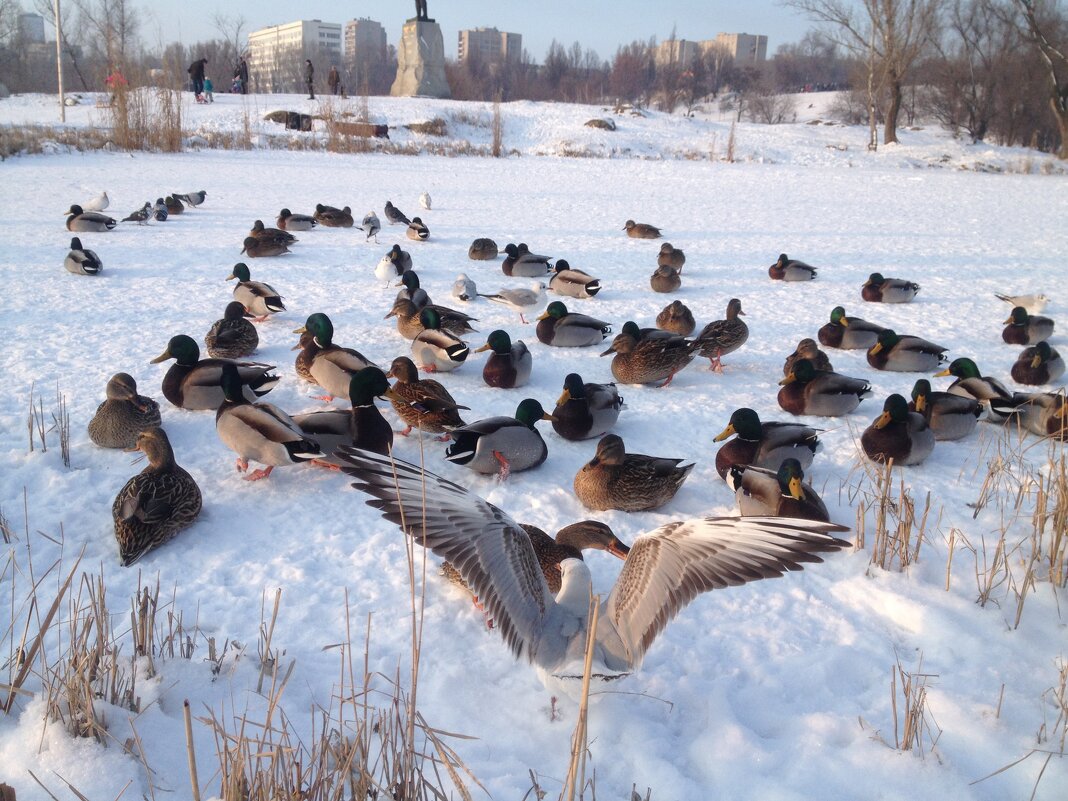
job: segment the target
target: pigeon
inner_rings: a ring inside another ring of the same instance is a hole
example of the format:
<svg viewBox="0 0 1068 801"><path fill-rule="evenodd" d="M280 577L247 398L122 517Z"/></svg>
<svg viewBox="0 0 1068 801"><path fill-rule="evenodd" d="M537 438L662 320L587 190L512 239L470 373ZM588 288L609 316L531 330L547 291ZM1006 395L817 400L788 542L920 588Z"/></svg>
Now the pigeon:
<svg viewBox="0 0 1068 801"><path fill-rule="evenodd" d="M367 215L363 218L361 226L366 233L366 240L370 240L373 236L377 244L377 234L381 228L379 219L374 211L369 211Z"/></svg>
<svg viewBox="0 0 1068 801"><path fill-rule="evenodd" d="M431 198L428 192L423 192L419 198L419 202L422 208L426 210L431 210Z"/></svg>
<svg viewBox="0 0 1068 801"><path fill-rule="evenodd" d="M84 211L102 211L109 207L109 199L105 191L81 205Z"/></svg>
<svg viewBox="0 0 1068 801"><path fill-rule="evenodd" d="M390 224L402 224L407 225L411 222L407 216L393 205L388 199L385 204L384 211L386 217Z"/></svg>
<svg viewBox="0 0 1068 801"><path fill-rule="evenodd" d="M198 206L204 202L207 194L205 190L198 191L184 194L174 193L174 196L184 201L194 207Z"/></svg>
<svg viewBox="0 0 1068 801"><path fill-rule="evenodd" d="M534 282L529 289L501 289L495 294L479 294L479 296L507 306L520 314L521 323L527 324L524 315L525 311L538 311L547 302L545 293L546 285L540 282Z"/></svg>
<svg viewBox="0 0 1068 801"><path fill-rule="evenodd" d="M146 223L152 215L152 204L146 201L142 207L123 218L122 222L132 221L140 225Z"/></svg>
<svg viewBox="0 0 1068 801"><path fill-rule="evenodd" d="M158 198L153 208L153 216L156 221L166 221L168 217L168 211L163 198Z"/></svg>
<svg viewBox="0 0 1068 801"><path fill-rule="evenodd" d="M478 295L476 286L474 281L469 278L466 274L462 273L458 276L452 287L451 293L452 297L462 301L471 301Z"/></svg>

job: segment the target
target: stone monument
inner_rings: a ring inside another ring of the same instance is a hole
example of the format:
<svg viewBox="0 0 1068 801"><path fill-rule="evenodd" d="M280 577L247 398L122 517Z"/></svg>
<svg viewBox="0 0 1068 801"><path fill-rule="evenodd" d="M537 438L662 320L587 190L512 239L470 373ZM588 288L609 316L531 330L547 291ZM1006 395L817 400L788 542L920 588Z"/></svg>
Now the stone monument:
<svg viewBox="0 0 1068 801"><path fill-rule="evenodd" d="M423 96L441 98L451 98L451 92L445 73L445 59L443 38L440 26L427 15L427 0L416 0L416 16L406 21L397 50L398 64L397 74L390 92L392 96Z"/></svg>

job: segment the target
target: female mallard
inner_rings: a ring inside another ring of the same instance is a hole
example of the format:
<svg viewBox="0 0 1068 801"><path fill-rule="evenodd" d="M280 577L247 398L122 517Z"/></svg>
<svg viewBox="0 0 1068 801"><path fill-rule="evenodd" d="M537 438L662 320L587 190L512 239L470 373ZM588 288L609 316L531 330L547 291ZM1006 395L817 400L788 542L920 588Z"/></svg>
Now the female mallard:
<svg viewBox="0 0 1068 801"><path fill-rule="evenodd" d="M1050 338L1054 331L1054 321L1047 317L1029 314L1023 307L1017 306L1012 311L1011 316L1005 320L1006 326L1001 334L1005 343L1017 345L1032 345Z"/></svg>
<svg viewBox="0 0 1068 801"><path fill-rule="evenodd" d="M113 230L118 223L115 219L99 212L85 211L78 205L72 205L66 214L70 215L66 221L66 226L69 231L76 232L103 232Z"/></svg>
<svg viewBox="0 0 1068 801"><path fill-rule="evenodd" d="M869 302L896 303L912 302L921 288L918 284L906 280L893 278L885 278L879 273L872 273L862 287L862 299Z"/></svg>
<svg viewBox="0 0 1068 801"><path fill-rule="evenodd" d="M278 228L269 228L265 226L262 220L256 219L248 235L262 242L275 243L288 245L298 241L294 235Z"/></svg>
<svg viewBox="0 0 1068 801"><path fill-rule="evenodd" d="M409 223L406 230L406 235L408 239L415 241L426 241L429 237L429 228L421 221L420 217L413 217Z"/></svg>
<svg viewBox="0 0 1068 801"><path fill-rule="evenodd" d="M427 307L420 311L419 318L424 330L418 333L412 341L411 352L413 361L422 369L428 372L451 371L462 365L469 355L469 348L465 343L451 333L441 329L441 318L435 307Z"/></svg>
<svg viewBox="0 0 1068 801"><path fill-rule="evenodd" d="M350 207L346 206L340 209L322 204L317 204L314 219L320 224L325 227L336 227L351 228L354 224Z"/></svg>
<svg viewBox="0 0 1068 801"><path fill-rule="evenodd" d="M245 480L253 481L269 477L275 467L319 459L324 456L317 443L306 436L288 414L270 403L251 403L244 398L240 377L233 363L223 366L221 381L224 399L216 413L216 430L222 442L239 456L236 463L238 471L245 473L251 460L267 466L265 470L258 469L245 476Z"/></svg>
<svg viewBox="0 0 1068 801"><path fill-rule="evenodd" d="M165 206L169 215L175 215L182 214L185 209L184 205L180 199L173 195L169 195L164 198Z"/></svg>
<svg viewBox="0 0 1068 801"><path fill-rule="evenodd" d="M162 428L152 427L138 434L133 448L145 454L148 464L140 473L130 478L117 495L112 506L115 536L119 546L121 565L130 566L148 551L166 542L195 521L201 511L202 501L200 490L192 476L175 462L174 454L168 438Z"/></svg>
<svg viewBox="0 0 1068 801"><path fill-rule="evenodd" d="M811 362L816 369L830 372L834 370L827 355L819 349L815 341L810 338L801 339L792 354L788 355L784 363L783 374L788 376L799 359L806 359Z"/></svg>
<svg viewBox="0 0 1068 801"><path fill-rule="evenodd" d="M934 377L953 376L957 379L947 388L947 392L956 395L972 398L979 401L989 401L994 399L1007 400L1012 399L1012 393L996 378L982 376L975 362L971 359L962 357L953 360L948 367L935 375Z"/></svg>
<svg viewBox="0 0 1068 801"><path fill-rule="evenodd" d="M737 318L744 315L740 299L732 298L727 305L726 319L711 322L695 337L699 354L710 359L712 369L722 373L721 357L738 349L747 341L749 332L745 322Z"/></svg>
<svg viewBox="0 0 1068 801"><path fill-rule="evenodd" d="M801 261L789 258L786 253L781 253L775 263L769 267L768 272L771 279L792 282L806 281L815 279L817 274L817 268Z"/></svg>
<svg viewBox="0 0 1068 801"><path fill-rule="evenodd" d="M287 207L280 210L276 223L277 227L285 231L306 231L311 230L318 225L318 221L312 216L301 214L294 214Z"/></svg>
<svg viewBox="0 0 1068 801"><path fill-rule="evenodd" d="M505 247L506 257L502 263L502 270L505 275L516 277L542 277L551 270L549 262L551 257L530 253L525 243L517 245L510 243Z"/></svg>
<svg viewBox="0 0 1068 801"><path fill-rule="evenodd" d="M332 454L341 445L352 446L384 455L388 454L393 442L393 430L374 403L375 398L383 397L402 403L403 399L390 386L385 374L378 367L368 366L351 377L349 391L351 410L330 409L301 414L291 415L293 420L307 437L315 441L326 456L327 463L337 464Z"/></svg>
<svg viewBox="0 0 1068 801"><path fill-rule="evenodd" d="M492 350L492 354L487 360L482 373L485 383L491 387L504 388L514 388L525 385L529 381L532 365L532 357L526 345L520 340L513 344L507 332L498 329L489 334L486 344L472 351L476 353Z"/></svg>
<svg viewBox="0 0 1068 801"><path fill-rule="evenodd" d="M887 371L916 372L929 372L938 368L947 358L945 354L948 348L918 337L907 335L899 335L890 328L879 333L877 341L867 352L867 362L875 369Z"/></svg>
<svg viewBox="0 0 1068 801"><path fill-rule="evenodd" d="M489 238L476 238L469 247L468 254L470 260L492 260L496 259L499 253L497 242Z"/></svg>
<svg viewBox="0 0 1068 801"><path fill-rule="evenodd" d="M732 436L737 436L725 444L717 452L715 460L716 469L721 478L726 478L731 465L752 465L776 471L785 459L793 458L806 468L811 464L819 443L817 430L802 424L779 422L762 422L754 410L742 407L734 411L726 428L714 438L713 442L720 442Z"/></svg>
<svg viewBox="0 0 1068 801"><path fill-rule="evenodd" d="M735 465L730 468L726 481L734 491L741 516L758 516L781 517L829 522L829 514L822 500L809 484L804 482L803 468L797 459L789 458L784 460L776 470L750 465Z"/></svg>
<svg viewBox="0 0 1068 801"><path fill-rule="evenodd" d="M681 273L686 260L684 252L680 249L673 247L670 243L666 242L661 245L657 261L658 266L666 266L674 268L677 272Z"/></svg>
<svg viewBox="0 0 1068 801"><path fill-rule="evenodd" d="M275 366L253 362L235 362L225 359L199 359L199 348L193 339L185 335L176 335L170 339L166 350L150 363L159 363L173 358L177 362L169 368L162 382L162 393L175 406L190 410L218 409L223 400L221 381L223 366L236 365L245 395L250 401L271 391L279 381L279 377L271 373Z"/></svg>
<svg viewBox="0 0 1068 801"><path fill-rule="evenodd" d="M866 350L876 344L879 335L885 328L856 317L847 317L843 307L837 306L831 311L830 322L821 327L818 332L818 338L820 343L829 347L841 349L862 349Z"/></svg>
<svg viewBox="0 0 1068 801"><path fill-rule="evenodd" d="M982 403L974 399L944 392L933 392L930 383L927 379L920 379L915 382L911 395L910 410L924 417L936 440L956 440L965 437L975 429L977 422L983 411Z"/></svg>
<svg viewBox="0 0 1068 801"><path fill-rule="evenodd" d="M623 230L625 230L629 238L650 239L660 238L662 235L661 231L658 227L644 223L636 223L633 219L628 219L625 223Z"/></svg>
<svg viewBox="0 0 1068 801"><path fill-rule="evenodd" d="M72 237L70 245L70 249L64 261L64 266L67 271L74 274L95 275L102 271L103 267L102 262L95 252L89 249L84 249L79 237Z"/></svg>
<svg viewBox="0 0 1068 801"><path fill-rule="evenodd" d="M302 349L296 359L296 368L299 376L309 376L313 382L323 389L325 393L320 399L329 401L338 396L347 398L352 377L373 363L356 350L335 345L332 341L334 331L332 322L326 314L314 313L308 317L305 324L293 333L311 333L310 341L302 339Z"/></svg>
<svg viewBox="0 0 1068 801"><path fill-rule="evenodd" d="M681 286L681 276L674 268L666 265L659 265L650 278L650 286L653 291L659 293L669 293L677 291Z"/></svg>
<svg viewBox="0 0 1068 801"><path fill-rule="evenodd" d="M553 301L538 318L536 333L538 340L545 344L560 347L579 347L600 344L611 331L610 323L582 314L568 312L566 307L561 301Z"/></svg>
<svg viewBox="0 0 1068 801"><path fill-rule="evenodd" d="M581 299L593 298L602 288L600 280L583 271L572 268L566 260L561 259L556 262L549 280L548 289L556 294Z"/></svg>
<svg viewBox="0 0 1068 801"><path fill-rule="evenodd" d="M674 300L659 313L656 319L657 328L685 337L691 335L696 328L696 324L692 313L688 307L679 300Z"/></svg>
<svg viewBox="0 0 1068 801"><path fill-rule="evenodd" d="M247 357L255 350L259 343L258 333L255 326L247 319L245 306L237 300L229 302L224 311L224 317L213 324L205 336L205 343L209 357L233 359Z"/></svg>
<svg viewBox="0 0 1068 801"><path fill-rule="evenodd" d="M584 383L579 374L571 373L565 377L563 389L553 413L552 427L561 437L573 441L599 437L608 432L616 424L623 402L615 384Z"/></svg>
<svg viewBox="0 0 1068 801"><path fill-rule="evenodd" d="M629 512L657 509L672 499L693 468L693 464L680 464L685 460L626 453L623 439L612 433L599 440L595 456L579 470L575 477L573 486L577 497L587 508L598 510L616 509Z"/></svg>
<svg viewBox="0 0 1068 801"><path fill-rule="evenodd" d="M268 284L256 281L251 281L249 267L244 263L237 263L225 280L237 279L238 282L233 291L233 295L254 318L258 322L266 320L269 315L286 310L280 294Z"/></svg>
<svg viewBox="0 0 1068 801"><path fill-rule="evenodd" d="M419 379L416 365L407 357L398 357L393 360L387 376L395 379L393 390L399 398L390 398L394 409L408 427L400 433L406 437L414 427L430 433L443 434L442 441L450 439L448 432L465 425L458 412L469 408L458 404L445 387L438 381L431 379Z"/></svg>
<svg viewBox="0 0 1068 801"><path fill-rule="evenodd" d="M600 355L615 354L611 363L612 374L619 382L629 384L645 384L661 382L660 386L665 387L670 384L675 374L691 362L696 355L695 348L698 343L670 333L667 337L652 337L640 339L625 330L614 338L611 347Z"/></svg>
<svg viewBox="0 0 1068 801"><path fill-rule="evenodd" d="M431 311L436 321L435 327L447 333L457 336L476 331L469 323L477 319L464 313L446 307L430 304L420 307L414 302L405 297L398 296L391 309L384 318L397 317L397 331L407 339L414 339L428 327L422 316L424 311Z"/></svg>
<svg viewBox="0 0 1068 801"><path fill-rule="evenodd" d="M94 444L107 448L134 448L141 432L161 426L161 416L158 403L152 399L138 394L135 379L126 373L116 373L108 382L106 388L106 400L100 405L88 425L88 434Z"/></svg>
<svg viewBox="0 0 1068 801"><path fill-rule="evenodd" d="M291 252L286 244L267 240L260 240L251 236L244 239L243 246L240 252L251 258L272 257L279 256Z"/></svg>
<svg viewBox="0 0 1068 801"><path fill-rule="evenodd" d="M865 430L861 438L861 445L868 458L877 462L886 462L892 459L895 465L914 465L923 462L933 449L936 439L923 416L915 412L910 412L905 398L898 394L892 394L885 400L883 413Z"/></svg>
<svg viewBox="0 0 1068 801"><path fill-rule="evenodd" d="M840 416L852 412L863 399L871 395L871 385L867 381L827 371L816 370L810 361L802 359L795 363L793 372L780 381L782 388L778 394L778 402L781 408L795 415Z"/></svg>
<svg viewBox="0 0 1068 801"><path fill-rule="evenodd" d="M547 456L547 446L534 424L540 420L552 420L537 400L527 398L519 404L514 417L498 416L477 421L452 431L453 443L446 449L446 459L483 474L497 474L500 481L506 480L511 472L518 472L534 468L542 464Z"/></svg>
<svg viewBox="0 0 1068 801"><path fill-rule="evenodd" d="M508 307L520 315L521 324L527 324L524 312L532 313L539 310L545 305L546 299L545 292L546 284L542 282L534 282L527 288L503 288L494 294L484 294L478 293L479 296Z"/></svg>
<svg viewBox="0 0 1068 801"><path fill-rule="evenodd" d="M1040 385L1051 384L1060 378L1065 372L1065 363L1057 351L1049 346L1048 342L1042 341L1024 350L1011 369L1012 379L1019 384L1030 385Z"/></svg>

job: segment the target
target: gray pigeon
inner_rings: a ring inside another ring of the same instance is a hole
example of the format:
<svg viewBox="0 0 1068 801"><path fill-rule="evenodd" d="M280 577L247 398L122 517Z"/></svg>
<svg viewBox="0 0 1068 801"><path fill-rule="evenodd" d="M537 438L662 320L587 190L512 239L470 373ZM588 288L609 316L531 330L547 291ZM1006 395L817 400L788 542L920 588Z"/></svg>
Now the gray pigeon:
<svg viewBox="0 0 1068 801"><path fill-rule="evenodd" d="M469 278L466 274L462 273L458 276L452 287L451 294L454 298L464 301L473 301L478 294L475 282Z"/></svg>
<svg viewBox="0 0 1068 801"><path fill-rule="evenodd" d="M411 222L409 218L392 204L391 201L387 200L384 209L385 215L390 224L403 224L407 226Z"/></svg>
<svg viewBox="0 0 1068 801"><path fill-rule="evenodd" d="M377 234L381 228L379 219L374 211L371 211L363 218L361 226L366 233L366 240L370 240L373 236L377 244Z"/></svg>

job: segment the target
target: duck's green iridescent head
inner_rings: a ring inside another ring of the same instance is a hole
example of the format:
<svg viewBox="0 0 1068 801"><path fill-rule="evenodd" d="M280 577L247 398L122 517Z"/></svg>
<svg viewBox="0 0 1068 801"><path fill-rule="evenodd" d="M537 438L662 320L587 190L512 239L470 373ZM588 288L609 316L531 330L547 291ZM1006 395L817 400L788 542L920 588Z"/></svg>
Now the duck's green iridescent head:
<svg viewBox="0 0 1068 801"><path fill-rule="evenodd" d="M354 374L350 380L349 389L349 398L354 407L372 405L375 397L383 397L392 391L385 374L380 368L373 366L368 366Z"/></svg>
<svg viewBox="0 0 1068 801"><path fill-rule="evenodd" d="M1021 325L1027 325L1029 321L1030 317L1025 308L1019 306L1012 309L1009 319L1005 320L1006 324Z"/></svg>
<svg viewBox="0 0 1068 801"><path fill-rule="evenodd" d="M563 389L561 394L557 401L557 406L561 406L571 399L585 399L586 396L584 383L580 375L576 373L570 373L565 377Z"/></svg>
<svg viewBox="0 0 1068 801"><path fill-rule="evenodd" d="M885 279L881 273L875 272L870 275L865 285L880 285L884 283Z"/></svg>
<svg viewBox="0 0 1068 801"><path fill-rule="evenodd" d="M226 280L236 279L241 282L246 282L250 281L250 272L248 266L244 263L237 263L234 266L230 274Z"/></svg>
<svg viewBox="0 0 1068 801"><path fill-rule="evenodd" d="M916 408L916 412L923 412L926 407L927 401L932 391L930 382L926 379L918 379L915 383L911 393L911 398Z"/></svg>
<svg viewBox="0 0 1068 801"><path fill-rule="evenodd" d="M762 429L759 417L752 408L742 407L733 412L728 425L721 433L714 438L715 442L723 441L736 433L742 440L759 440L762 435Z"/></svg>
<svg viewBox="0 0 1068 801"><path fill-rule="evenodd" d="M326 314L322 313L313 313L307 319L304 325L300 328L295 330L294 333L302 333L307 332L312 334L314 342L321 348L328 348L332 343L332 339L334 331L332 322Z"/></svg>
<svg viewBox="0 0 1068 801"><path fill-rule="evenodd" d="M511 352L512 342L509 335L506 331L498 329L490 333L487 339L487 344L494 353L500 355L509 355Z"/></svg>
<svg viewBox="0 0 1068 801"><path fill-rule="evenodd" d="M562 318L568 314L568 311L565 305L559 301L554 301L548 305L545 311L538 319L541 320L546 319L550 317L557 320Z"/></svg>
<svg viewBox="0 0 1068 801"><path fill-rule="evenodd" d="M976 378L982 377L979 370L973 359L962 357L956 359L944 370L934 376L938 377L951 375L959 379Z"/></svg>
<svg viewBox="0 0 1068 801"><path fill-rule="evenodd" d="M804 476L800 462L795 458L787 458L781 464L776 475L779 486L782 493L797 500L803 500L805 496L802 483Z"/></svg>
<svg viewBox="0 0 1068 801"><path fill-rule="evenodd" d="M159 356L151 360L151 363L160 363L169 359L174 358L180 366L194 366L199 360L199 348L195 340L186 335L176 335L170 339L166 350Z"/></svg>
<svg viewBox="0 0 1068 801"><path fill-rule="evenodd" d="M897 423L902 423L907 421L909 412L908 404L904 397L896 393L887 397L884 403L883 412L875 422L874 427L878 429L884 428L892 422Z"/></svg>
<svg viewBox="0 0 1068 801"><path fill-rule="evenodd" d="M636 340L641 338L640 330L636 323L636 322L629 320L623 324L621 331L622 334L626 334L633 337Z"/></svg>
<svg viewBox="0 0 1068 801"><path fill-rule="evenodd" d="M525 399L518 405L515 415L515 419L527 426L533 429L535 422L541 420L555 420L552 416L545 412L540 402L534 399Z"/></svg>
<svg viewBox="0 0 1068 801"><path fill-rule="evenodd" d="M419 319L421 324L425 329L432 330L436 330L440 329L441 321L439 313L434 309L430 307L425 307L420 312Z"/></svg>
<svg viewBox="0 0 1068 801"><path fill-rule="evenodd" d="M845 326L849 324L846 318L845 308L841 306L837 306L831 311L830 318L831 323L838 324Z"/></svg>

